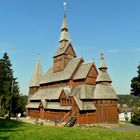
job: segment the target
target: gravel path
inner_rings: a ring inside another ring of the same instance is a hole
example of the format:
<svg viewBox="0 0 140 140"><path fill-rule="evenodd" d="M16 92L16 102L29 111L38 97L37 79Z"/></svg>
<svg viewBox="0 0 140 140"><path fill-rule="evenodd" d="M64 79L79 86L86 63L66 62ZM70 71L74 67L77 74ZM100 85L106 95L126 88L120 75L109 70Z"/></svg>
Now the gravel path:
<svg viewBox="0 0 140 140"><path fill-rule="evenodd" d="M36 119L32 118L25 117L27 118L21 117L19 120L19 121L32 124L35 124ZM43 125L54 126L55 126L55 123L53 121L49 121L43 120ZM16 118L11 118L12 120L16 120Z"/></svg>
<svg viewBox="0 0 140 140"><path fill-rule="evenodd" d="M140 126L135 125L130 123L126 123L124 124L120 124L122 125L118 128L114 128L113 130L120 131L133 131L140 130Z"/></svg>

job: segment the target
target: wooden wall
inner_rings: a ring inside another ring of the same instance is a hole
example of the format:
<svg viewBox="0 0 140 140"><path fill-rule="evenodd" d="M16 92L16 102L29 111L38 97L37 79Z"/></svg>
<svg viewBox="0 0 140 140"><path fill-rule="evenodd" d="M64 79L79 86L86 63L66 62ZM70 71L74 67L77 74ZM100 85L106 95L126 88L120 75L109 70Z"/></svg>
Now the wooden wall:
<svg viewBox="0 0 140 140"><path fill-rule="evenodd" d="M115 100L97 100L95 104L96 104L97 111L96 112L97 119L97 123L117 123L118 121L118 114L117 101Z"/></svg>
<svg viewBox="0 0 140 140"><path fill-rule="evenodd" d="M66 115L68 111L58 111L54 110L50 110L45 112L45 117L47 120L51 120L54 121L56 117L57 118L60 118L61 119Z"/></svg>
<svg viewBox="0 0 140 140"><path fill-rule="evenodd" d="M38 109L29 109L29 116L32 118L40 118L40 110Z"/></svg>
<svg viewBox="0 0 140 140"><path fill-rule="evenodd" d="M95 111L84 111L80 112L77 116L77 119L76 123L79 124L92 124L96 123L96 115Z"/></svg>

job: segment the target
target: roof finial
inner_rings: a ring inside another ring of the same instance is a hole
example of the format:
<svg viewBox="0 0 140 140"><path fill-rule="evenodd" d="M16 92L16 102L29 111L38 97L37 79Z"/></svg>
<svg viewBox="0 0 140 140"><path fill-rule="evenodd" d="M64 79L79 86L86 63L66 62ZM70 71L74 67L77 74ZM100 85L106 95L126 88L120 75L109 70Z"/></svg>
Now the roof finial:
<svg viewBox="0 0 140 140"><path fill-rule="evenodd" d="M64 4L63 2L64 8L64 17L66 17L66 4L67 6L66 0L64 0Z"/></svg>
<svg viewBox="0 0 140 140"><path fill-rule="evenodd" d="M104 52L102 52L101 55L101 59L104 59Z"/></svg>

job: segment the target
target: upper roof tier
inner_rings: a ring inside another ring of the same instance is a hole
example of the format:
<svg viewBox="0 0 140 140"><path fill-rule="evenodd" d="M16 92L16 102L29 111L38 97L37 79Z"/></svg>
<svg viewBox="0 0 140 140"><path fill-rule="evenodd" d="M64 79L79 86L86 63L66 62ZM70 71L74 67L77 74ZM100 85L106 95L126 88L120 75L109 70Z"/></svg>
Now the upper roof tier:
<svg viewBox="0 0 140 140"><path fill-rule="evenodd" d="M77 73L75 74L74 79L74 80L81 79L85 79L87 76L92 66L93 64L94 66L94 62L91 61L91 62L82 63L82 64L79 69Z"/></svg>
<svg viewBox="0 0 140 140"><path fill-rule="evenodd" d="M101 54L101 59L99 68L99 72L96 80L96 83L106 82L111 83L112 81L107 71L107 65L105 64L104 57L104 53Z"/></svg>
<svg viewBox="0 0 140 140"><path fill-rule="evenodd" d="M107 69L107 65L105 64L104 57L104 53L102 51L101 55L101 59L99 69Z"/></svg>
<svg viewBox="0 0 140 140"><path fill-rule="evenodd" d="M66 16L64 16L64 17L61 29L60 37L59 42L65 41L68 42L69 40L68 26L66 18Z"/></svg>
<svg viewBox="0 0 140 140"><path fill-rule="evenodd" d="M58 55L64 54L65 54L65 53L68 48L70 44L70 42L64 42L66 43L63 42L61 43L59 43L57 50L53 57L60 56Z"/></svg>
<svg viewBox="0 0 140 140"><path fill-rule="evenodd" d="M71 45L73 44L71 44L68 30L68 26L66 18L66 15L64 15L64 18L62 24L61 31L60 35L59 42L57 50L54 55L53 57L56 57L60 55L65 54L67 49L68 49L69 45L73 46Z"/></svg>
<svg viewBox="0 0 140 140"><path fill-rule="evenodd" d="M75 71L78 67L83 61L84 60L80 57L81 58L75 58L71 60L70 61L67 65L64 70L56 73L53 72L53 67L50 67L47 72L43 78L43 80L39 83L41 84L50 83L60 81L67 80L71 79L72 76Z"/></svg>
<svg viewBox="0 0 140 140"><path fill-rule="evenodd" d="M68 26L66 18L66 17L65 15L63 21L62 25L61 30L65 30L63 29L68 30Z"/></svg>
<svg viewBox="0 0 140 140"><path fill-rule="evenodd" d="M97 80L96 78L96 83L103 82L107 82L111 83L112 81L107 71L101 71L101 69L98 73Z"/></svg>

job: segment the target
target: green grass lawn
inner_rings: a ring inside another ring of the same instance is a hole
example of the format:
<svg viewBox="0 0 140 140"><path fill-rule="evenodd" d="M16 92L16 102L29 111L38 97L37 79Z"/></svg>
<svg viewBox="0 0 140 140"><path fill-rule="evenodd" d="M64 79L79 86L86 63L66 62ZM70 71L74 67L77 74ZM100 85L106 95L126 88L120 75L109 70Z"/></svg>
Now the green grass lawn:
<svg viewBox="0 0 140 140"><path fill-rule="evenodd" d="M14 121L4 120L0 119L0 140L140 140L140 131L118 131L107 129L100 128L96 127L88 128L79 128L73 127L75 128L69 128L44 126L39 126L23 123L18 122Z"/></svg>

